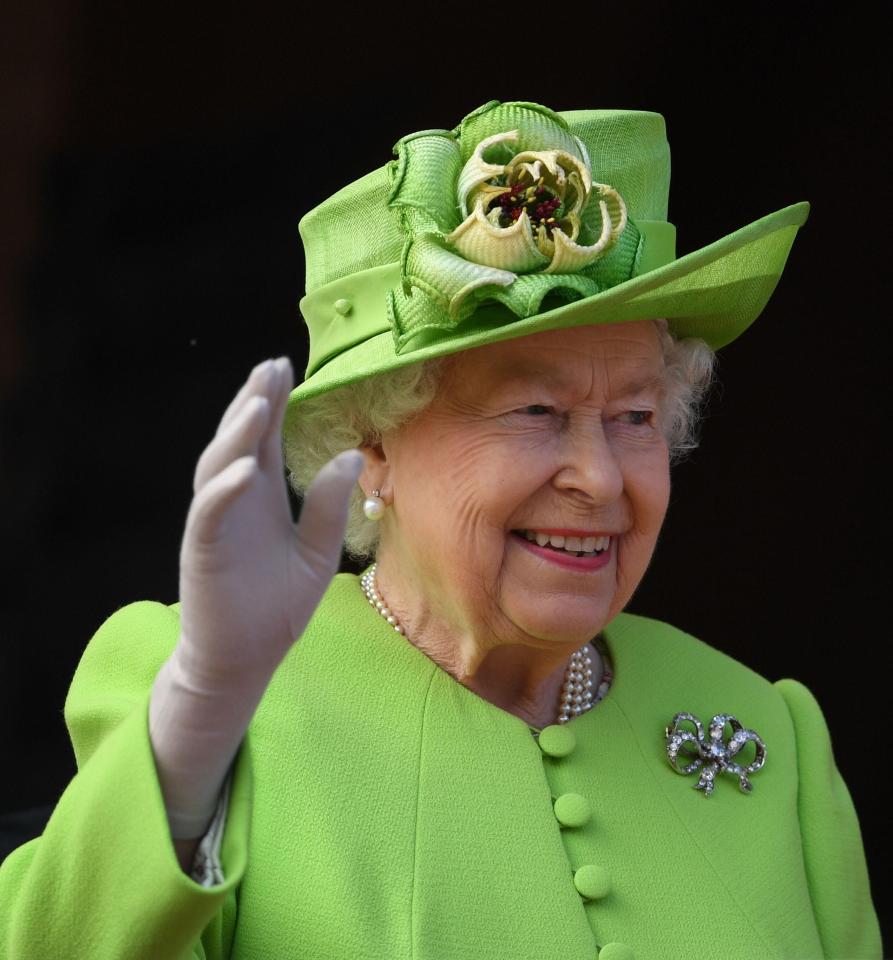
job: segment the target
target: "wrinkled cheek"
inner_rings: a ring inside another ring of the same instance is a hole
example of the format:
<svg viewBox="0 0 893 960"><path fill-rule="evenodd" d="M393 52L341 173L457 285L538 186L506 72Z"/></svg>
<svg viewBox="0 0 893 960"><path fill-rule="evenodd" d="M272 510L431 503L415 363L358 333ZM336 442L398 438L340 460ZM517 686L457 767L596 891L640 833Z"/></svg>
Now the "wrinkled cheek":
<svg viewBox="0 0 893 960"><path fill-rule="evenodd" d="M656 542L656 535L645 534L634 529L621 537L617 557L617 569L616 573L618 590L624 595L624 602L634 591L643 577L650 561Z"/></svg>
<svg viewBox="0 0 893 960"><path fill-rule="evenodd" d="M437 505L440 515L438 522L441 534L425 546L435 566L440 566L444 576L455 581L461 580L467 583L479 583L492 580L501 563L504 546L500 535L499 544L495 543L493 527L487 516L485 505L481 503L480 492L471 489L471 485L458 480L448 497Z"/></svg>
<svg viewBox="0 0 893 960"><path fill-rule="evenodd" d="M635 569L639 571L637 575L641 577L651 560L664 522L669 504L670 492L670 479L668 455L664 449L640 474L632 504L632 513L634 524L629 536L633 546L630 573Z"/></svg>

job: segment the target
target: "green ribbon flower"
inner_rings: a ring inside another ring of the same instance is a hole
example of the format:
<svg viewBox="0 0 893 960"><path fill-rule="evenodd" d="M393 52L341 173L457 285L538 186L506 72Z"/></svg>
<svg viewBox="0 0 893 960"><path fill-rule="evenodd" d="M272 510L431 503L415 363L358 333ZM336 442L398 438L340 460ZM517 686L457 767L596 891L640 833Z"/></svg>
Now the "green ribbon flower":
<svg viewBox="0 0 893 960"><path fill-rule="evenodd" d="M427 130L404 137L395 146L389 207L397 213L405 238L401 260L401 285L388 293L388 314L398 353L414 349L430 339L419 334L452 331L488 300L501 303L520 319L542 312L544 297L554 293L560 302L591 296L632 276L641 238L619 193L610 186L593 181L589 155L583 142L570 131L564 118L536 103L492 101L467 116L454 130Z"/></svg>

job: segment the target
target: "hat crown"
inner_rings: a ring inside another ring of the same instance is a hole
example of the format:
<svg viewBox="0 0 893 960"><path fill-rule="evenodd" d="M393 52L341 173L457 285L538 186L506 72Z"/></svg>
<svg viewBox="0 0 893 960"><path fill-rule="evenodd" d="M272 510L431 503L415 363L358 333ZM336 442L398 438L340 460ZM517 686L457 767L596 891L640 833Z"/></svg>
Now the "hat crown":
<svg viewBox="0 0 893 960"><path fill-rule="evenodd" d="M360 271L399 262L405 238L396 212L388 204L391 188L391 164L386 164L349 184L309 211L300 221L299 228L305 251L307 293L333 281ZM663 116L654 112L622 110L575 110L556 113L584 144L589 154L593 179L611 186L620 193L633 220L666 221L670 176L670 153Z"/></svg>
<svg viewBox="0 0 893 960"><path fill-rule="evenodd" d="M571 131L583 141L590 155L593 179L614 187L622 196L633 219L663 221L667 219L670 178L670 150L663 116L654 112L619 110L576 110L561 113Z"/></svg>

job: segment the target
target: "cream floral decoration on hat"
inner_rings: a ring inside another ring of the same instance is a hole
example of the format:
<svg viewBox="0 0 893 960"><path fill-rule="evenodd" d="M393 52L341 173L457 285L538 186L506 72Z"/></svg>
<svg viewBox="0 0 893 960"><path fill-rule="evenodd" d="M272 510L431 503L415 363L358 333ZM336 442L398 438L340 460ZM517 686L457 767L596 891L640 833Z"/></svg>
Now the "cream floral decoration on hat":
<svg viewBox="0 0 893 960"><path fill-rule="evenodd" d="M471 207L473 212L446 238L467 260L520 273L541 269L547 273L573 272L593 262L607 252L626 227L627 209L619 193L610 186L592 183L589 163L563 150L525 151L516 154L507 164L489 163L484 158L484 151L499 144L516 144L519 135L517 130L491 136L480 142L459 176L459 205L464 216ZM593 187L598 191L602 231L595 243L585 246L576 243L581 227L581 215L590 201Z"/></svg>
<svg viewBox="0 0 893 960"><path fill-rule="evenodd" d="M397 214L405 239L401 259L401 285L388 293L388 314L398 353L410 351L462 323L488 301L506 306L520 319L542 312L544 298L552 293L565 302L591 296L633 277L640 248L640 235L619 192L609 185L594 182L588 150L559 114L537 103L492 101L467 116L454 130L427 130L404 137L393 147L397 157L390 166L391 190L387 206Z"/></svg>

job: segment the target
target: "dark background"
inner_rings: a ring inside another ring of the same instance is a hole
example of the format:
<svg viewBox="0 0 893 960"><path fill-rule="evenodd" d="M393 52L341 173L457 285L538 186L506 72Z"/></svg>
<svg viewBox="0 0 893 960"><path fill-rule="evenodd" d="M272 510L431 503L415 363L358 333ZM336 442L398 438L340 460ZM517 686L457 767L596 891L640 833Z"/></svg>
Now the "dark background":
<svg viewBox="0 0 893 960"><path fill-rule="evenodd" d="M4 173L0 181L0 472L3 605L0 644L0 721L5 757L0 814L39 808L21 829L36 834L76 769L61 714L67 687L89 636L117 607L137 599L176 600L178 548L195 462L231 396L255 362L287 352L303 371L307 345L297 306L304 284L298 217L342 185L389 160L392 143L411 130L451 126L487 99L530 99L560 110L610 106L663 112L674 156L670 217L678 226L679 252L686 253L786 204L806 198L814 204L774 298L751 332L724 350L700 450L676 469L671 510L654 563L630 609L676 623L771 678L796 677L816 694L831 727L838 763L859 811L878 912L888 910L882 887L888 841L881 733L886 722L889 630L882 613L888 590L881 516L889 498L881 454L890 434L885 406L888 369L889 88L879 26L852 5L835 16L752 5L722 19L687 9L529 8L368 9L361 17L339 7L287 15L220 4L208 12L95 2L38 0L2 14Z"/></svg>

